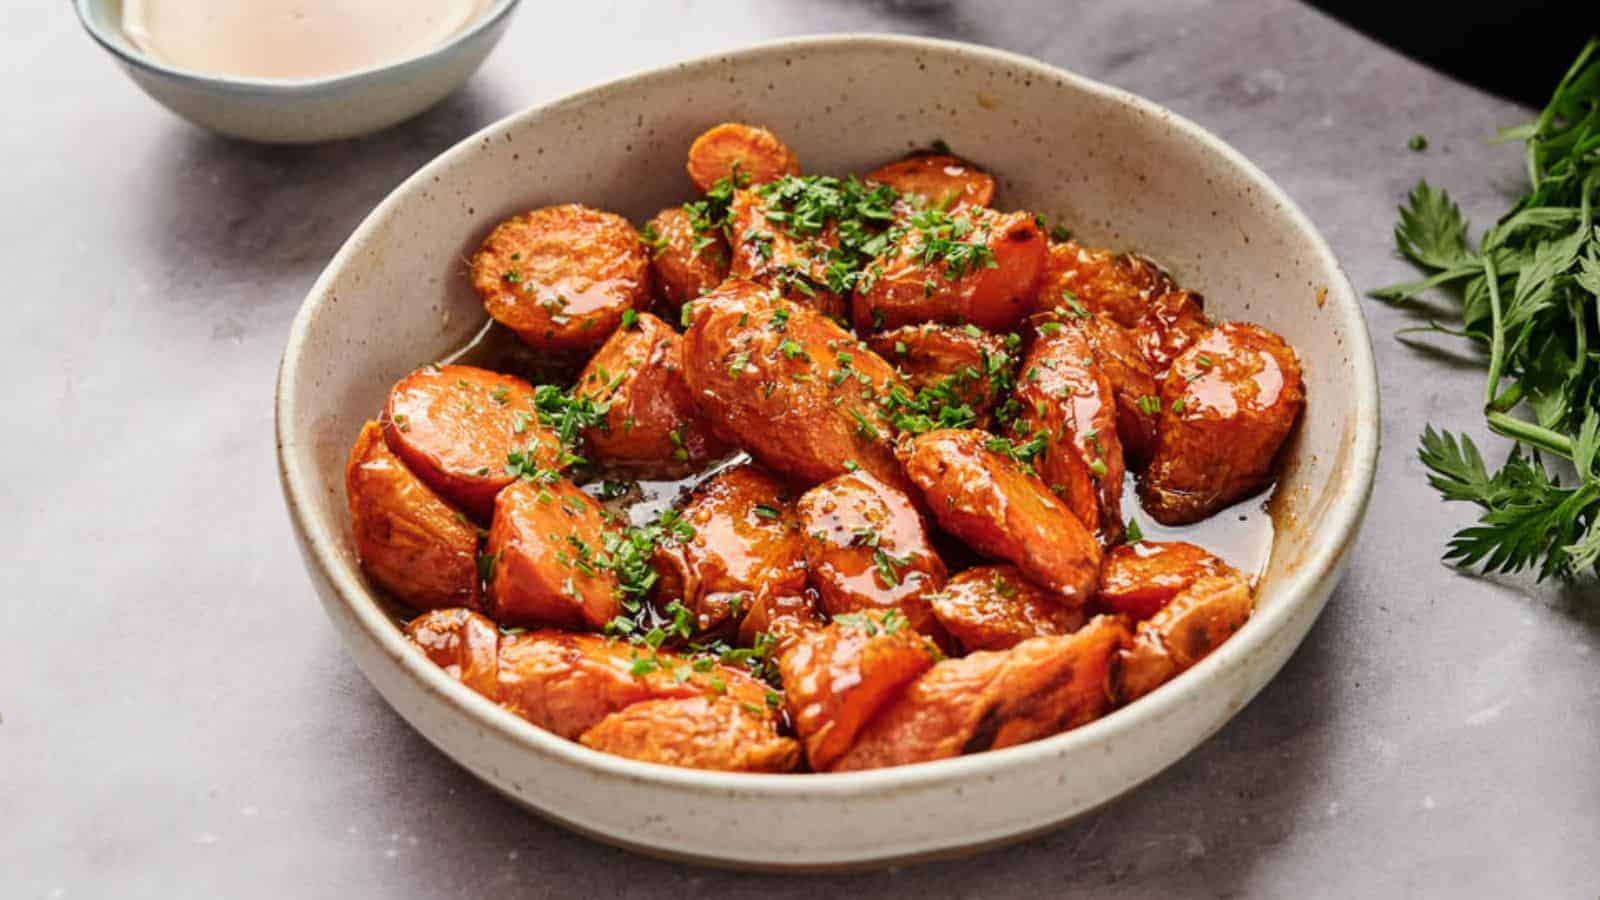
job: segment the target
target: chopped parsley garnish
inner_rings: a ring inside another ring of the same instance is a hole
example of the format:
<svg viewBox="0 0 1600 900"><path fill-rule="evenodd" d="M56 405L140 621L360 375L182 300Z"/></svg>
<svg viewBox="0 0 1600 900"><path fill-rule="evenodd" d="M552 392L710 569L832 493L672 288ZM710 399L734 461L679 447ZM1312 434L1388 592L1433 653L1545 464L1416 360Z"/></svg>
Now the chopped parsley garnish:
<svg viewBox="0 0 1600 900"><path fill-rule="evenodd" d="M1144 538L1142 529L1136 518L1131 518L1126 521L1124 542L1129 544L1140 543Z"/></svg>
<svg viewBox="0 0 1600 900"><path fill-rule="evenodd" d="M543 484L552 484L561 479L560 473L541 464L540 444L536 439L522 448L513 448L508 452L505 468L506 474Z"/></svg>
<svg viewBox="0 0 1600 900"><path fill-rule="evenodd" d="M851 613L833 616L833 623L864 631L870 636L876 636L880 630L878 624L869 616L863 613Z"/></svg>
<svg viewBox="0 0 1600 900"><path fill-rule="evenodd" d="M478 576L481 581L487 583L493 581L494 569L499 553L477 553L476 558L476 567Z"/></svg>
<svg viewBox="0 0 1600 900"><path fill-rule="evenodd" d="M1011 356L1005 352L984 350L981 354L981 368L966 366L913 393L898 385L890 389L879 401L894 427L903 432L918 434L940 428L968 428L977 425L980 416L973 402L985 397L992 401L1009 393L1013 384ZM977 390L982 382L982 391Z"/></svg>
<svg viewBox="0 0 1600 900"><path fill-rule="evenodd" d="M997 436L987 439L984 444L986 449L1020 463L1025 470L1032 472L1032 462L1046 448L1048 435L1047 430L1040 428L1028 439L1020 442Z"/></svg>
<svg viewBox="0 0 1600 900"><path fill-rule="evenodd" d="M642 242L651 249L653 255L660 255L667 247L669 242L666 236L659 233L652 223L646 223L640 230Z"/></svg>
<svg viewBox="0 0 1600 900"><path fill-rule="evenodd" d="M869 440L876 440L881 436L879 431L860 411L850 408L849 412L856 423L856 432L862 437Z"/></svg>
<svg viewBox="0 0 1600 900"><path fill-rule="evenodd" d="M767 208L764 218L774 227L799 240L813 242L812 256L822 264L821 286L837 294L848 295L867 274L867 267L890 249L894 204L900 196L887 185L865 184L852 177L840 179L829 176L786 176L754 188ZM811 273L789 271L789 285L805 294L810 288ZM824 246L818 240L832 223L837 246Z"/></svg>
<svg viewBox="0 0 1600 900"><path fill-rule="evenodd" d="M892 588L899 586L901 579L898 570L910 564L908 559L893 556L880 547L874 549L873 556L874 567L879 579L888 587Z"/></svg>
<svg viewBox="0 0 1600 900"><path fill-rule="evenodd" d="M917 238L913 253L924 266L943 265L946 280L955 280L972 271L982 268L992 268L997 266L993 252L984 240L988 235L988 226L975 224L968 216L930 208L918 211L910 217L910 226Z"/></svg>
<svg viewBox="0 0 1600 900"><path fill-rule="evenodd" d="M701 199L683 205L691 226L699 236L691 249L696 254L714 242L716 235L724 231L728 223L731 203L736 189L746 186L749 180L747 175L739 170L736 162L731 176L717 180Z"/></svg>
<svg viewBox="0 0 1600 900"><path fill-rule="evenodd" d="M676 510L666 510L654 521L646 525L608 532L603 541L603 553L593 555L594 564L599 568L610 571L616 578L622 594L621 604L626 614L615 618L605 627L608 633L634 634L650 624L648 618L650 611L644 601L659 581L659 575L649 563L657 546L664 541L684 542L692 539L696 531Z"/></svg>
<svg viewBox="0 0 1600 900"><path fill-rule="evenodd" d="M601 401L550 385L540 385L534 391L534 409L540 423L554 431L564 447L571 451L578 446L584 432L589 429L603 426L610 407L609 401Z"/></svg>

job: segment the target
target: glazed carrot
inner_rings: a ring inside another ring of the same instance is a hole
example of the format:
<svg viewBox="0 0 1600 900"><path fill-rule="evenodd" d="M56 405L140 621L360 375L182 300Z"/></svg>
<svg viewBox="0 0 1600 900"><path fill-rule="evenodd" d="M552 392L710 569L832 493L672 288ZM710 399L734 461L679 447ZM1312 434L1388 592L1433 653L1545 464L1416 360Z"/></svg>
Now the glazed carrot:
<svg viewBox="0 0 1600 900"><path fill-rule="evenodd" d="M886 184L903 194L914 195L939 208L948 208L958 203L987 207L993 198L995 187L994 178L966 161L948 154L919 154L880 167L865 175L865 181Z"/></svg>
<svg viewBox="0 0 1600 900"><path fill-rule="evenodd" d="M504 625L599 629L621 611L617 577L601 561L609 528L599 504L565 478L546 482L521 479L504 489L497 499L494 520L488 537L490 615Z"/></svg>
<svg viewBox="0 0 1600 900"><path fill-rule="evenodd" d="M406 605L419 609L454 606L477 606L479 593L476 565L477 529L424 483L384 443L378 423L368 421L352 449L346 471L346 489L357 556L368 577Z"/></svg>
<svg viewBox="0 0 1600 900"><path fill-rule="evenodd" d="M554 469L561 449L555 436L538 424L533 405L533 388L522 379L471 366L450 365L422 367L398 381L389 394L383 417L384 438L390 447L425 483L484 523L492 516L495 495L516 477L507 471L507 456L514 450L531 449L543 465Z"/></svg>
<svg viewBox="0 0 1600 900"><path fill-rule="evenodd" d="M488 235L471 261L471 282L493 318L515 331L524 342L540 350L591 349L600 345L620 323L626 310L646 308L651 295L648 254L637 231L622 217L576 204L546 207L505 220Z"/></svg>
<svg viewBox="0 0 1600 900"><path fill-rule="evenodd" d="M798 175L800 171L798 160L793 151L771 132L764 128L740 123L724 123L713 127L700 135L689 148L687 167L690 178L701 192L710 191L717 181L726 178L736 179L737 186L765 183L786 175Z"/></svg>
<svg viewBox="0 0 1600 900"><path fill-rule="evenodd" d="M930 641L910 627L897 611L852 614L836 617L830 626L803 635L781 656L779 667L789 713L813 770L827 770L848 750L863 727L912 680L933 665L937 655Z"/></svg>
<svg viewBox="0 0 1600 900"><path fill-rule="evenodd" d="M1218 575L1238 575L1235 570L1213 554L1193 544L1179 541L1163 542L1145 540L1112 548L1104 557L1096 603L1112 611L1122 613L1137 621L1152 617L1178 594L1203 577Z"/></svg>

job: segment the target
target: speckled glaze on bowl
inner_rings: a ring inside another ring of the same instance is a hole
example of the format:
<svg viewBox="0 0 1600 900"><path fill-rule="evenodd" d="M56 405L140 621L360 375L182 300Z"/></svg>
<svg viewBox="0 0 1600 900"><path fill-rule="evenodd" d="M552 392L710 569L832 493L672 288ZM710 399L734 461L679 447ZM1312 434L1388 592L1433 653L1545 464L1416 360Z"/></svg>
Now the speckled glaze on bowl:
<svg viewBox="0 0 1600 900"><path fill-rule="evenodd" d="M424 54L395 63L335 77L301 80L261 79L211 75L174 68L150 58L129 42L121 27L122 0L72 0L84 29L119 62L132 80L152 98L194 124L226 136L264 143L314 143L366 135L421 113L458 89L476 70L504 33L520 0L498 0L482 17L444 44Z"/></svg>
<svg viewBox="0 0 1600 900"><path fill-rule="evenodd" d="M1335 584L1364 513L1378 446L1378 395L1369 339L1357 300L1328 247L1305 216L1260 171L1212 135L1151 103L1019 56L959 44L895 37L846 37L785 41L681 64L614 82L502 120L441 155L394 191L361 225L320 277L293 324L279 376L277 426L283 488L311 577L351 654L380 694L435 745L516 802L587 834L648 853L746 867L785 868L849 867L943 854L1001 843L1067 821L1141 784L1215 732L1275 674L1307 633ZM1274 506L1279 532L1253 619L1217 652L1154 694L1085 727L1037 743L940 762L858 773L780 776L712 773L663 767L599 754L535 728L460 685L408 646L364 581L352 552L341 473L347 448L397 377L463 343L485 320L460 262L499 218L542 205L576 200L641 220L690 194L682 159L701 129L728 118L767 124L795 148L806 171L859 172L940 136L1000 177L999 207L1026 207L1070 226L1091 243L1139 249L1170 265L1181 282L1204 292L1213 315L1256 320L1288 337L1305 361L1309 403Z"/></svg>

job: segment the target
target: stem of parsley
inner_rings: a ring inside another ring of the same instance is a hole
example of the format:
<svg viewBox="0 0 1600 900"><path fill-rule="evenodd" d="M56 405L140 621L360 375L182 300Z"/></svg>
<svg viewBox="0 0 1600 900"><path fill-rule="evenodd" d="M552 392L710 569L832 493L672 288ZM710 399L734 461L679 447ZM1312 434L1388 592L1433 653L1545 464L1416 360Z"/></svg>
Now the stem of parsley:
<svg viewBox="0 0 1600 900"><path fill-rule="evenodd" d="M1504 372L1504 335L1502 305L1499 289L1499 278L1491 257L1485 257L1483 261L1483 277L1486 281L1491 313L1491 355L1485 389L1485 406L1491 408L1494 404Z"/></svg>
<svg viewBox="0 0 1600 900"><path fill-rule="evenodd" d="M1559 456L1570 461L1574 456L1574 444L1572 438L1560 433L1514 417L1504 412L1490 411L1486 413L1486 421L1491 430L1502 436Z"/></svg>

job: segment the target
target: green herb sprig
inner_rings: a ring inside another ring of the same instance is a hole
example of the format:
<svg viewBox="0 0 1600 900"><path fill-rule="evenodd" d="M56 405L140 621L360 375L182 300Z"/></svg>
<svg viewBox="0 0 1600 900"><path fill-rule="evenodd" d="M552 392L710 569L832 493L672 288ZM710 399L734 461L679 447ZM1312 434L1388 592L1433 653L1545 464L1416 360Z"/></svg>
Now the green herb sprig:
<svg viewBox="0 0 1600 900"><path fill-rule="evenodd" d="M825 249L822 283L815 285L841 295L849 294L866 274L868 264L884 254L891 244L890 227L898 194L886 185L866 184L852 177L841 179L830 176L786 176L754 188L767 208L766 221L801 240L820 238L831 223L838 243ZM807 272L791 273L796 288L804 288L811 274Z"/></svg>
<svg viewBox="0 0 1600 900"><path fill-rule="evenodd" d="M563 465L583 461L576 453L586 430L604 425L610 406L610 401L602 401L551 385L541 385L535 388L534 411L540 423L555 433L573 459L564 460Z"/></svg>
<svg viewBox="0 0 1600 900"><path fill-rule="evenodd" d="M920 434L939 428L969 428L978 426L980 416L970 402L972 388L981 381L985 383L985 396L991 401L1009 395L1014 381L1012 370L1015 364L1012 355L1003 350L991 352L985 349L980 355L980 367L967 366L913 392L902 385L895 385L880 400L896 430L912 434Z"/></svg>
<svg viewBox="0 0 1600 900"><path fill-rule="evenodd" d="M1394 232L1398 252L1428 275L1424 279L1372 291L1373 298L1410 309L1422 308L1418 298L1435 288L1447 288L1457 305L1458 324L1437 320L1402 332L1403 341L1422 331L1444 334L1473 341L1488 354L1483 410L1489 430L1514 442L1507 460L1492 473L1471 439L1426 427L1418 453L1443 499L1473 503L1483 510L1477 523L1456 533L1445 552L1445 561L1490 572L1515 572L1535 567L1539 578L1569 578L1600 567L1600 322L1600 232L1593 213L1600 177L1600 43L1593 40L1580 53L1536 121L1500 132L1500 140L1524 142L1529 190L1473 245L1468 236L1468 223L1447 193L1422 182L1410 193ZM1570 461L1576 478L1569 484L1546 468L1546 456Z"/></svg>
<svg viewBox="0 0 1600 900"><path fill-rule="evenodd" d="M715 241L716 235L724 232L729 222L731 204L735 191L748 185L750 179L736 165L730 176L717 180L701 199L683 204L683 208L697 237L691 249L695 255Z"/></svg>

